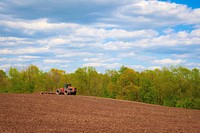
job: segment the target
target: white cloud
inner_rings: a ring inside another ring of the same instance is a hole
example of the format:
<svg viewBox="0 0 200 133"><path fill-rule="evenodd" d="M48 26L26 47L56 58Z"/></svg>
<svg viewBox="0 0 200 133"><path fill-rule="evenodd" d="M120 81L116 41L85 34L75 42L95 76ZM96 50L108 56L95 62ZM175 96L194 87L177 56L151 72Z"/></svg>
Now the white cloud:
<svg viewBox="0 0 200 133"><path fill-rule="evenodd" d="M125 53L121 53L117 56L120 58L131 57L133 57L137 55L133 52L123 52Z"/></svg>
<svg viewBox="0 0 200 133"><path fill-rule="evenodd" d="M82 65L85 67L91 66L94 67L99 67L104 66L106 65L102 63L93 62L91 63L87 63Z"/></svg>
<svg viewBox="0 0 200 133"><path fill-rule="evenodd" d="M116 50L129 49L131 47L131 43L129 42L118 41L118 42L109 41L109 42L102 44L100 45L102 46L98 46L101 48L107 50L115 50L118 51Z"/></svg>
<svg viewBox="0 0 200 133"><path fill-rule="evenodd" d="M21 70L20 69L25 67L25 65L19 64L2 64L4 65L0 65L0 69L5 70L3 71L8 71L11 67L16 68L20 68L17 70Z"/></svg>
<svg viewBox="0 0 200 133"><path fill-rule="evenodd" d="M118 25L105 23L95 23L94 25L93 23L93 27L100 28L119 28Z"/></svg>
<svg viewBox="0 0 200 133"><path fill-rule="evenodd" d="M6 41L23 41L24 39L23 38L11 37L0 37L0 40L1 42Z"/></svg>
<svg viewBox="0 0 200 133"><path fill-rule="evenodd" d="M200 63L192 62L189 63L188 64L187 62L186 67L192 68L196 68L200 69Z"/></svg>
<svg viewBox="0 0 200 133"><path fill-rule="evenodd" d="M81 28L77 29L74 30L74 34L71 35L71 37L75 37L76 39L78 38L80 40L79 38L84 38L85 40L83 41L92 42L102 42L108 40L124 40L129 39L133 40L134 39L147 38L151 38L156 36L159 34L156 31L152 30L140 30L130 31L122 29L116 29L116 28L109 30L104 29L100 28L93 27L87 26L82 26Z"/></svg>
<svg viewBox="0 0 200 133"><path fill-rule="evenodd" d="M105 34L107 38L114 38L118 39L129 38L133 39L135 38L139 39L137 38L151 38L157 36L158 34L156 31L152 30L139 30L130 32L130 31L119 29L111 29L113 30L108 31L110 30L105 31Z"/></svg>
<svg viewBox="0 0 200 133"><path fill-rule="evenodd" d="M57 59L45 59L44 58L43 63L50 64L57 64L55 63L59 64L63 64L73 62L71 60L67 60Z"/></svg>
<svg viewBox="0 0 200 133"><path fill-rule="evenodd" d="M70 14L66 18L64 11L68 11L68 9L64 10L63 7L59 11L63 10L63 15L56 14L55 10L63 4L78 4L82 5L82 0L75 1L71 0L57 2L50 0L50 5L56 4L60 6L55 6L44 8L40 4L44 5L47 3L37 1L31 2L23 0L23 2L10 1L6 2L0 2L0 10L6 14L0 14L0 32L2 36L0 39L0 66L9 61L11 65L18 61L23 64L33 63L49 70L50 66L59 68L66 67L70 68L68 64L62 63L73 63L73 70L78 67L83 66L96 66L102 68L116 68L125 64L135 69L142 70L146 68L153 69L165 65L188 64L188 66L197 65L195 63L189 64L191 60L198 62L199 56L199 52L198 48L200 44L200 9L196 9L190 8L185 5L167 2L163 2L156 0L126 0L122 1L110 0L92 0L86 1L91 4L84 7L92 11L87 11L81 8L75 13L73 20ZM37 13L27 17L23 10L13 12L19 7L25 8L30 7L31 13ZM163 59L158 58L157 53L162 54ZM45 9L55 14L52 15L46 12ZM38 14L41 10L45 10L42 14ZM36 12L34 7L38 7ZM8 9L14 9L9 12ZM163 52L159 52L160 48ZM87 19L84 18L86 15ZM81 16L79 20L79 15Z"/></svg>
<svg viewBox="0 0 200 133"><path fill-rule="evenodd" d="M96 56L98 57L88 58L84 58L83 61L88 63L84 63L83 66L89 66L98 67L102 67L108 69L112 69L117 68L123 65L119 63L118 64L118 60L120 59L116 58L109 57L105 55L100 54L98 55Z"/></svg>
<svg viewBox="0 0 200 133"><path fill-rule="evenodd" d="M179 59L175 60L169 59L163 59L161 60L155 60L154 59L153 64L168 65L176 65L186 62L183 60Z"/></svg>
<svg viewBox="0 0 200 133"><path fill-rule="evenodd" d="M107 69L112 69L117 68L121 66L123 66L119 63L103 63L91 62L93 63L87 63L82 65L85 67L89 66L96 67L103 67Z"/></svg>
<svg viewBox="0 0 200 133"><path fill-rule="evenodd" d="M50 30L59 30L63 29L70 30L76 28L80 27L79 26L78 24L66 23L50 23L49 24L48 19L44 18L43 19L29 20L16 19L10 20L0 20L0 25L8 27L15 29L19 29L23 30L27 33L29 33L30 31L31 35L34 31L39 31L48 32Z"/></svg>
<svg viewBox="0 0 200 133"><path fill-rule="evenodd" d="M6 58L0 58L0 62L3 62L7 60Z"/></svg>
<svg viewBox="0 0 200 133"><path fill-rule="evenodd" d="M94 28L89 26L80 26L80 28L76 28L72 30L72 32L68 35L64 35L54 36L50 38L40 40L37 42L43 45L48 45L52 47L55 47L60 45L64 46L83 47L91 47L102 48L108 50L117 50L121 48L124 49L129 48L129 46L133 45L132 42L128 42L128 40L148 39L152 38L157 36L158 34L156 31L152 30L143 30L129 31L121 29L114 29L110 30Z"/></svg>
<svg viewBox="0 0 200 133"><path fill-rule="evenodd" d="M47 38L39 40L38 39L38 43L44 45L53 46L65 44L69 43L71 41L68 41L68 40L61 37L53 37L51 38Z"/></svg>
<svg viewBox="0 0 200 133"><path fill-rule="evenodd" d="M156 37L153 37L149 39L137 39L134 43L133 41L131 46L133 46L145 48L159 46L176 46L193 45L200 45L200 31L198 30L194 30L190 32L185 31L175 32L174 32L164 35L160 35Z"/></svg>
<svg viewBox="0 0 200 133"><path fill-rule="evenodd" d="M135 70L145 70L145 67L141 65L132 65L131 68L133 68Z"/></svg>
<svg viewBox="0 0 200 133"><path fill-rule="evenodd" d="M0 58L0 62L6 63L4 62L8 63L19 62L24 62L29 61L29 59L19 58Z"/></svg>
<svg viewBox="0 0 200 133"><path fill-rule="evenodd" d="M106 50L113 50L128 49L132 47L141 47L164 46L169 46L184 45L188 45L199 44L200 40L200 30L196 29L190 32L182 31L175 33L177 32L168 32L168 34L164 35L159 35L159 33L154 30L138 30L130 31L123 29L113 29L109 30L100 28L96 28L88 26L82 26L78 24L58 23L49 23L45 21L48 26L49 24L49 28L53 30L56 30L56 25L63 28L62 25L72 25L71 28L71 32L63 32L58 36L54 36L52 37L39 40L29 40L24 38L8 37L1 37L0 40L0 44L5 45L15 45L28 44L32 45L34 43L38 43L44 45L48 45L52 47L54 47L58 45L64 45L80 47L90 46L93 47L99 47ZM47 28L44 32L48 31L48 27L47 25ZM40 28L40 26L37 27ZM171 28L170 31L172 30Z"/></svg>
<svg viewBox="0 0 200 133"><path fill-rule="evenodd" d="M0 69L5 71L9 69L9 68L13 66L10 64L2 64L4 65L0 65Z"/></svg>
<svg viewBox="0 0 200 133"><path fill-rule="evenodd" d="M105 61L100 58L84 58L83 61L88 62L97 62L100 63Z"/></svg>
<svg viewBox="0 0 200 133"><path fill-rule="evenodd" d="M2 55L13 54L13 51L9 49L5 48L5 49L0 50L0 54Z"/></svg>
<svg viewBox="0 0 200 133"><path fill-rule="evenodd" d="M70 65L66 64L65 65L61 65L58 67L62 68L66 68Z"/></svg>
<svg viewBox="0 0 200 133"><path fill-rule="evenodd" d="M105 68L109 69L113 69L121 67L123 65L120 63L106 63L108 64L104 64Z"/></svg>
<svg viewBox="0 0 200 133"><path fill-rule="evenodd" d="M192 55L190 54L173 54L172 56L176 58L181 58L185 59L188 58L192 58Z"/></svg>
<svg viewBox="0 0 200 133"><path fill-rule="evenodd" d="M168 28L163 31L165 34L171 34L175 32L175 30L171 28Z"/></svg>
<svg viewBox="0 0 200 133"><path fill-rule="evenodd" d="M14 46L25 45L29 45L33 44L32 40L27 39L25 38L11 37L1 37L0 35L0 46Z"/></svg>
<svg viewBox="0 0 200 133"><path fill-rule="evenodd" d="M106 57L104 54L104 56L93 58L84 58L83 61L88 62L98 63L109 62L114 62L118 60L117 58L112 58Z"/></svg>
<svg viewBox="0 0 200 133"><path fill-rule="evenodd" d="M0 50L0 54L4 55L15 54L28 54L41 53L45 53L49 51L49 48L47 47L39 47L41 48L33 47L24 47L26 48L11 49L7 49L7 48Z"/></svg>
<svg viewBox="0 0 200 133"><path fill-rule="evenodd" d="M200 26L199 28L192 31L190 36L196 37L200 37Z"/></svg>
<svg viewBox="0 0 200 133"><path fill-rule="evenodd" d="M108 50L113 50L117 51L125 49L138 48L149 48L159 46L168 46L166 47L172 46L176 46L193 45L199 45L200 39L200 37L198 36L192 36L191 33L184 31L181 32L164 35L161 35L149 38L139 38L139 37L132 41L120 39L120 41L109 41L102 44L99 44L98 46L103 49Z"/></svg>
<svg viewBox="0 0 200 133"><path fill-rule="evenodd" d="M151 66L147 67L147 70L150 70L161 69L161 66Z"/></svg>
<svg viewBox="0 0 200 133"><path fill-rule="evenodd" d="M88 52L82 52L76 51L78 52L74 51L71 51L68 50L64 51L58 51L56 57L85 57L92 56L95 54Z"/></svg>
<svg viewBox="0 0 200 133"><path fill-rule="evenodd" d="M154 27L171 26L175 26L179 24L199 24L200 22L200 13L200 9L193 9L189 8L185 5L184 5L173 3L158 1L138 1L136 2L131 4L123 5L113 12L113 16L109 18L105 18L101 20L108 22L112 22L121 26L126 27L136 27L134 28L143 27Z"/></svg>
<svg viewBox="0 0 200 133"><path fill-rule="evenodd" d="M19 56L19 58L30 59L41 59L43 57L39 56L35 56L23 55L24 56Z"/></svg>

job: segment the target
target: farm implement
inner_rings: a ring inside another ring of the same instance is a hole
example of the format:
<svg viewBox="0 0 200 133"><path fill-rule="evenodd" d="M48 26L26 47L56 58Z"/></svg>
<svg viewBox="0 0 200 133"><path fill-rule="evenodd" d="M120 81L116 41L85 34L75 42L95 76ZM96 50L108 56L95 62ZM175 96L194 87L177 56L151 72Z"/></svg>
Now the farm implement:
<svg viewBox="0 0 200 133"><path fill-rule="evenodd" d="M43 92L40 94L51 94L64 95L76 95L77 89L77 88L71 86L71 84L65 84L63 88L60 88L56 89L56 92Z"/></svg>

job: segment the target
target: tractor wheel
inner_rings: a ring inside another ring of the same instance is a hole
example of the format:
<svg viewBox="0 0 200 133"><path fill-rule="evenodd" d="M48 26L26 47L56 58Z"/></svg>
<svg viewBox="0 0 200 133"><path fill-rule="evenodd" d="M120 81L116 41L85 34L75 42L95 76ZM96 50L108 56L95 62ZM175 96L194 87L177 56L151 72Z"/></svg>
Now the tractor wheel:
<svg viewBox="0 0 200 133"><path fill-rule="evenodd" d="M56 92L57 95L60 95L60 91L58 89Z"/></svg>
<svg viewBox="0 0 200 133"><path fill-rule="evenodd" d="M68 95L69 94L67 90L66 92L65 90L64 95Z"/></svg>

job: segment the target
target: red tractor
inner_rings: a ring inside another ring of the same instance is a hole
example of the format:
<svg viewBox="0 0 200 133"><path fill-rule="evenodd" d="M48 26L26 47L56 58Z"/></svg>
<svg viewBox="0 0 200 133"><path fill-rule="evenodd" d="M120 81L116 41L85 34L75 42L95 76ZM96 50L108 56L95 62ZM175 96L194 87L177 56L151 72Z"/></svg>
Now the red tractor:
<svg viewBox="0 0 200 133"><path fill-rule="evenodd" d="M76 88L71 86L71 84L66 84L65 83L64 88L60 88L56 90L56 94L61 95L61 94L66 95L76 95L77 88L76 90Z"/></svg>

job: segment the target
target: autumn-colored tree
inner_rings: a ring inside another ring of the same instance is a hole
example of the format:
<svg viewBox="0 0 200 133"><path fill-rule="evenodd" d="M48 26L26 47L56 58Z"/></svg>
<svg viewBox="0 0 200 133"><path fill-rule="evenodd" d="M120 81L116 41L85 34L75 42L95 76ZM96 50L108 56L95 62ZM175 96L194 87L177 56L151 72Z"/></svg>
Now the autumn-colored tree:
<svg viewBox="0 0 200 133"><path fill-rule="evenodd" d="M119 77L119 79L117 83L119 87L120 95L119 93L118 98L123 99L134 100L138 101L139 99L139 91L140 87L138 86L139 84L139 74L132 69L128 68L124 69L124 68L123 66L120 70L121 72L119 73L121 73ZM121 70L122 69L124 70Z"/></svg>
<svg viewBox="0 0 200 133"><path fill-rule="evenodd" d="M56 88L60 88L59 87L64 85L64 83L60 81L63 81L61 80L64 75L65 75L65 71L64 70L60 70L58 69L52 68L48 74L48 75L50 78L50 82L48 83L52 86L50 87L55 90Z"/></svg>

